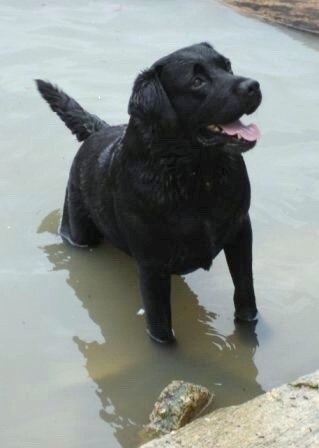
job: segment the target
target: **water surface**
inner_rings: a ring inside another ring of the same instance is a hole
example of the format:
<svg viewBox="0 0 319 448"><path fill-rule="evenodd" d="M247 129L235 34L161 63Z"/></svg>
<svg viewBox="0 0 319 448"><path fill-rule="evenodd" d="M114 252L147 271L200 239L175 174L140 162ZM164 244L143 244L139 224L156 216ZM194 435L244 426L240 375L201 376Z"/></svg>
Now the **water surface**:
<svg viewBox="0 0 319 448"><path fill-rule="evenodd" d="M173 379L184 379L205 385L216 393L213 408L242 402L272 387L318 368L319 262L319 158L318 137L319 63L317 38L270 25L239 15L217 1L119 1L94 0L44 1L0 0L1 109L0 194L2 244L0 257L1 317L0 445L6 448L41 446L65 448L135 447L140 442L139 431L161 389ZM233 321L232 285L223 255L219 256L210 272L198 271L184 278L176 277L173 283L173 315L178 344L172 347L157 346L146 338L143 318L136 314L141 307L135 263L115 248L106 246L90 251L75 250L64 245L56 234L69 167L78 145L60 120L51 112L35 90L32 79L40 77L57 83L88 109L114 124L127 121L126 108L133 80L139 71L170 51L203 40L208 40L231 59L236 72L260 80L265 100L254 118L264 134L260 144L245 156L253 190L251 213L254 231L254 271L260 318L256 328L235 326Z"/></svg>

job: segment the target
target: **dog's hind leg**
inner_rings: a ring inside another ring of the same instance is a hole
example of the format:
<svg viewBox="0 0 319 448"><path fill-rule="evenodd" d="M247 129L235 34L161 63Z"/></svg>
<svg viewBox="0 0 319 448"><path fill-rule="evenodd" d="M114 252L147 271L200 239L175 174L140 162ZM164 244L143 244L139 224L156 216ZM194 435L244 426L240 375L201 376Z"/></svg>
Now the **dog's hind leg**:
<svg viewBox="0 0 319 448"><path fill-rule="evenodd" d="M145 268L140 266L140 286L144 305L147 328L147 332L151 338L157 342L164 343L174 342L175 338L172 328L171 318L170 297L170 285L171 283L169 274L163 273L159 270L151 268Z"/></svg>
<svg viewBox="0 0 319 448"><path fill-rule="evenodd" d="M82 203L79 192L73 189L68 186L65 197L63 212L59 233L64 241L76 247L85 248L95 246L102 240L102 235L96 227L89 216Z"/></svg>

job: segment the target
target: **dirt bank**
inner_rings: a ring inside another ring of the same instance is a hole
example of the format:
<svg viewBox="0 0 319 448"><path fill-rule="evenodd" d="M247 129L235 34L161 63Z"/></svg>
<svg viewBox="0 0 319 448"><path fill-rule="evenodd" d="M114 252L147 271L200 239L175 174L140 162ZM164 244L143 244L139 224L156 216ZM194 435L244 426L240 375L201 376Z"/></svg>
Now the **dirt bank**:
<svg viewBox="0 0 319 448"><path fill-rule="evenodd" d="M225 1L233 5L242 12L247 14L254 15L264 20L274 22L304 31L315 33L319 33L319 6L317 0L297 0L293 1L283 0L227 0Z"/></svg>

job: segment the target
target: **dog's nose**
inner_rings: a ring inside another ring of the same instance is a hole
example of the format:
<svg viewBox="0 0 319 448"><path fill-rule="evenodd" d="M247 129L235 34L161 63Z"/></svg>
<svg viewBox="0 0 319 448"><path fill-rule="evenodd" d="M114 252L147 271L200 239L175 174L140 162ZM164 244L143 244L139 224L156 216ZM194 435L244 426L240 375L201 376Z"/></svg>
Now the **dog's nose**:
<svg viewBox="0 0 319 448"><path fill-rule="evenodd" d="M250 79L243 79L238 86L238 93L246 97L253 97L259 95L260 95L260 86L258 82L254 80Z"/></svg>

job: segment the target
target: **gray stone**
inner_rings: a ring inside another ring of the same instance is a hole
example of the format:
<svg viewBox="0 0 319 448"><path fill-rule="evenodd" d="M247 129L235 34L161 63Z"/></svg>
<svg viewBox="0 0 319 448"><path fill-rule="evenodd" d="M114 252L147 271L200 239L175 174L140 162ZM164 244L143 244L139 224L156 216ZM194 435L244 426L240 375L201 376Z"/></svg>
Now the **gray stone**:
<svg viewBox="0 0 319 448"><path fill-rule="evenodd" d="M158 398L150 415L150 422L145 428L144 433L150 437L165 434L182 427L198 416L210 403L213 398L213 394L205 387L182 381L173 381L163 390Z"/></svg>
<svg viewBox="0 0 319 448"><path fill-rule="evenodd" d="M236 447L251 448L319 448L319 371L301 378L291 383L272 390L242 405L220 409L198 419L177 431L143 445L143 448L232 448Z"/></svg>

